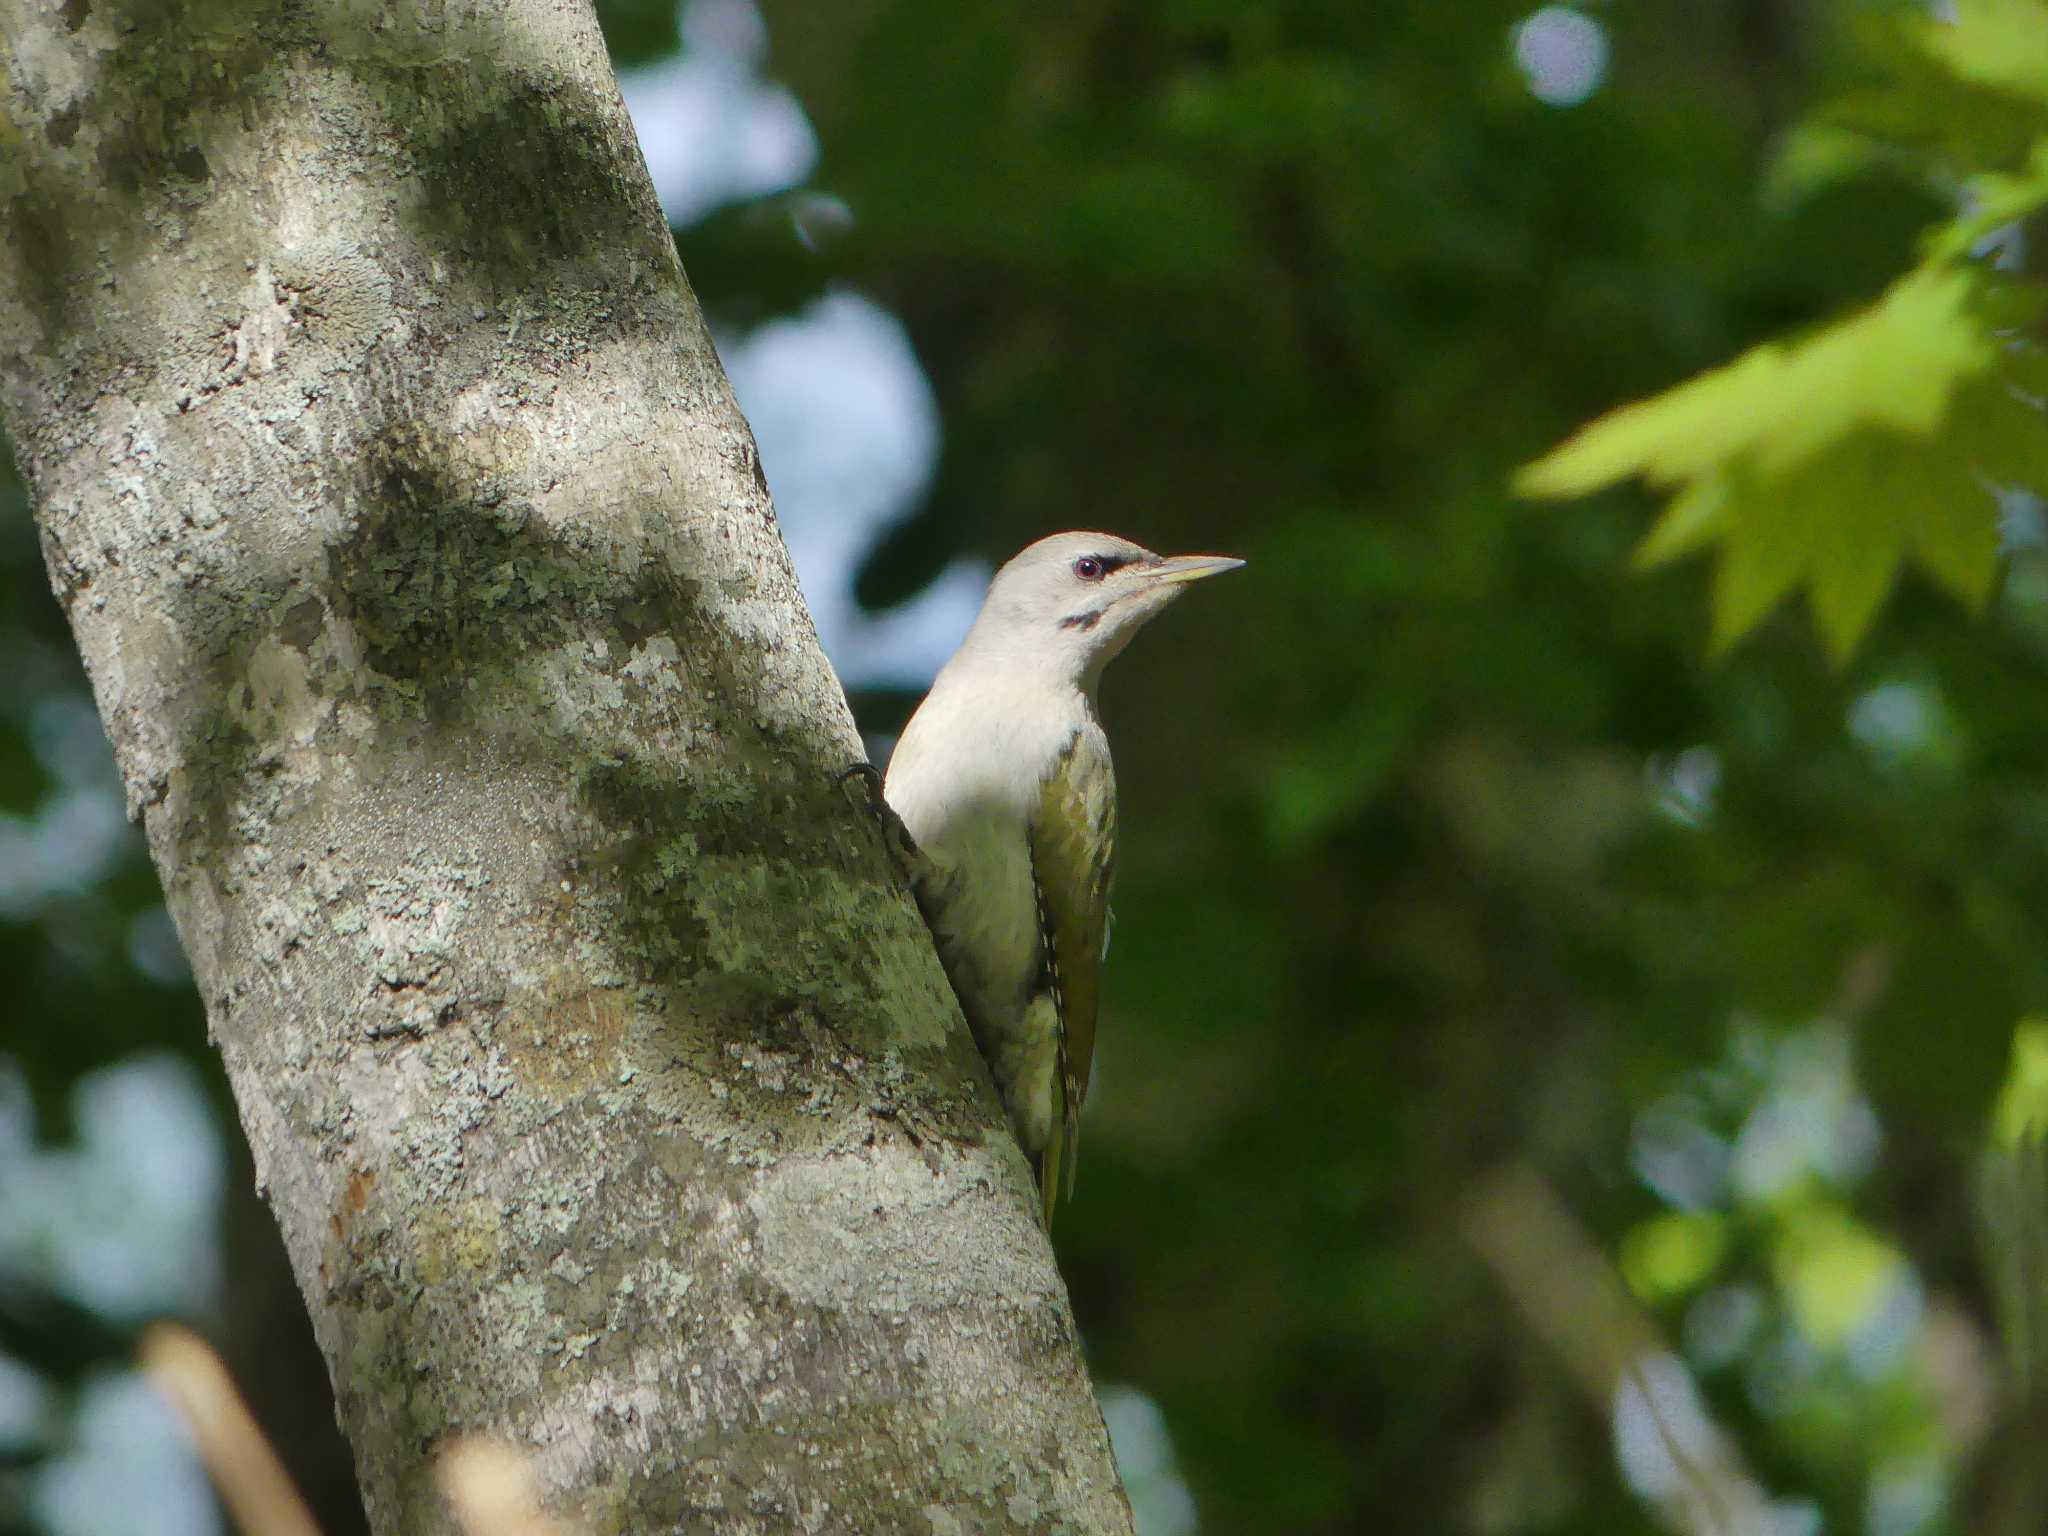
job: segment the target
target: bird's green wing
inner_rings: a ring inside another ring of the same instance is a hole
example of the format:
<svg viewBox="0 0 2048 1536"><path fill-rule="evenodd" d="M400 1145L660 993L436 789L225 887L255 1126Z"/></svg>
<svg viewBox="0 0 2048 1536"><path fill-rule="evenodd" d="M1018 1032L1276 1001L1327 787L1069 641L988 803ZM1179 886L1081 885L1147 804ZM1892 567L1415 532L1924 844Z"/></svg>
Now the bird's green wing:
<svg viewBox="0 0 2048 1536"><path fill-rule="evenodd" d="M1038 889L1047 968L1060 1025L1059 1078L1053 1097L1055 1123L1041 1156L1040 1177L1048 1226L1057 1194L1071 1192L1075 1176L1080 1112L1090 1078L1113 868L1115 833L1115 784L1107 748L1098 731L1079 731L1044 782L1031 829L1032 868Z"/></svg>

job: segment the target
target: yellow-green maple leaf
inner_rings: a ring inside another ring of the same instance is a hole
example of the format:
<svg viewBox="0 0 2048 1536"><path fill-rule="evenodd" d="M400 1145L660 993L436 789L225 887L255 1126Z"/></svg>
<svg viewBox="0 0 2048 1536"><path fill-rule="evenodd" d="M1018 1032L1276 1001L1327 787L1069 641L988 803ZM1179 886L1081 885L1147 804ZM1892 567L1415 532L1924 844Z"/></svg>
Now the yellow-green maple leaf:
<svg viewBox="0 0 2048 1536"><path fill-rule="evenodd" d="M1973 281L1968 271L1932 267L1908 275L1869 309L1794 343L1768 343L1659 397L1612 411L1521 472L1515 484L1523 494L1553 498L1581 495L1638 474L1657 487L1677 486L1741 460L1768 474L1787 470L1863 423L1925 437L1938 425L1957 386L1990 367L1996 354L1992 342L1966 314Z"/></svg>
<svg viewBox="0 0 2048 1536"><path fill-rule="evenodd" d="M1929 18L1917 39L1924 50L1960 79L2048 103L2048 7L2039 0L1957 0L1953 21Z"/></svg>
<svg viewBox="0 0 2048 1536"><path fill-rule="evenodd" d="M1998 559L1996 484L2048 484L2048 449L2029 450L2048 438L2039 414L2009 388L2001 365L2007 355L1978 302L1984 275L1976 267L1930 264L1900 281L1873 306L1795 342L1762 345L1726 367L1598 420L1521 473L1516 485L1524 494L1572 497L1636 476L1675 494L1637 553L1639 565L1653 566L1714 545L1721 555L1714 590L1713 644L1730 646L1796 589L1807 591L1824 644L1838 663L1851 653L1908 559L1973 607L1989 595Z"/></svg>

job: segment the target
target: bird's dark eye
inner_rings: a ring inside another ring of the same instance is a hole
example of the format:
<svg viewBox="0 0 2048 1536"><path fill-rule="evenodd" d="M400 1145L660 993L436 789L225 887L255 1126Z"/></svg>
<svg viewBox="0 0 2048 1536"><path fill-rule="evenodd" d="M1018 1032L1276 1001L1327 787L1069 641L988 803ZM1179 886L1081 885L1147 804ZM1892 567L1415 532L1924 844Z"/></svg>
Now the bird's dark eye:
<svg viewBox="0 0 2048 1536"><path fill-rule="evenodd" d="M1103 563L1097 556L1087 555L1074 560L1073 570L1076 576L1085 581L1096 581L1101 579L1105 573Z"/></svg>

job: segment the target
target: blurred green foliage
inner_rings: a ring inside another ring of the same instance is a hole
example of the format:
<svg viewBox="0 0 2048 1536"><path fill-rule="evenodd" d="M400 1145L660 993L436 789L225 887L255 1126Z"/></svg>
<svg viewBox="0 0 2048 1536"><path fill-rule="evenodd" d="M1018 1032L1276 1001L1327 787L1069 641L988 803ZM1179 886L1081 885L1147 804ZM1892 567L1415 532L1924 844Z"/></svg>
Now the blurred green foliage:
<svg viewBox="0 0 2048 1536"><path fill-rule="evenodd" d="M938 395L945 437L935 483L857 573L864 602L899 602L964 552L995 560L1058 526L1248 555L1251 570L1161 622L1106 682L1125 808L1117 925L1083 1175L1057 1239L1097 1378L1158 1405L1172 1448L1145 1476L1184 1478L1208 1532L1619 1532L1659 1528L1568 1345L1524 1323L1515 1280L1474 1257L1469 1195L1509 1161L1540 1172L1795 1530L1906 1532L2037 1530L2008 1472L2034 1445L1999 1365L2037 1269L2044 1188L1986 1142L2017 1019L2048 1010L2048 531L2043 515L2036 231L2048 108L2039 0L1964 2L1956 26L1859 0L1690 0L1662 7L1180 0L1033 8L864 0L823 8L766 0L770 65L813 117L822 159L806 188L719 212L677 233L691 281L728 335L851 286L900 314ZM212 1072L195 998L138 970L132 930L155 901L133 842L96 879L0 917L10 994L5 1045L59 1142L79 1074L145 1045L170 1044ZM17 831L72 788L35 724L81 687L15 491L0 520L0 807ZM250 1363L280 1358L276 1245L244 1192L231 1208L224 1335ZM122 1339L61 1294L0 1343L66 1383ZM305 1477L334 1464L316 1367L248 1373ZM1564 18L1608 50L1576 105L1540 98L1543 30ZM674 46L674 12L638 1L600 6L622 63ZM862 694L863 723L886 732L915 699ZM1668 557L1712 545L1713 584ZM1809 593L1819 637L1777 600ZM348 1500L330 1487L322 1515L340 1536Z"/></svg>

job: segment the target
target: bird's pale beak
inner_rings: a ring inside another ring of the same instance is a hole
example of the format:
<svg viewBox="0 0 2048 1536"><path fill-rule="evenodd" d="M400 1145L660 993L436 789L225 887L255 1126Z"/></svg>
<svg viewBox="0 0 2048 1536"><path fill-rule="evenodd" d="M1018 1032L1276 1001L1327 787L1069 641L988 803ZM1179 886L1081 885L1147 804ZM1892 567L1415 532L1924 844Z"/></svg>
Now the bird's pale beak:
<svg viewBox="0 0 2048 1536"><path fill-rule="evenodd" d="M1145 573L1150 582L1161 584L1175 584L1194 581L1242 567L1247 562L1238 558L1215 555L1182 555L1165 558L1147 567Z"/></svg>

